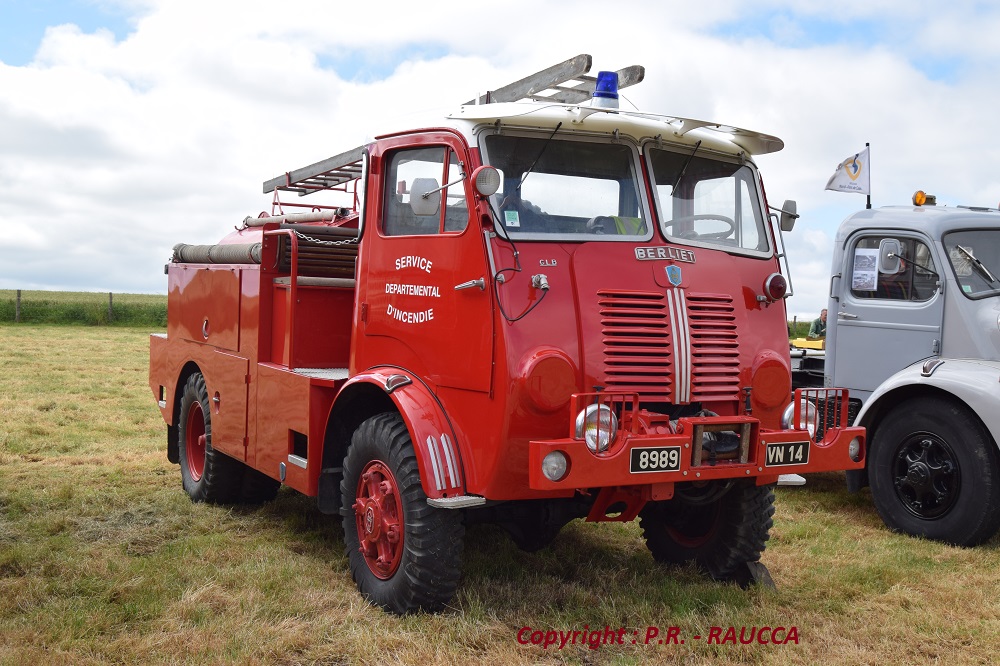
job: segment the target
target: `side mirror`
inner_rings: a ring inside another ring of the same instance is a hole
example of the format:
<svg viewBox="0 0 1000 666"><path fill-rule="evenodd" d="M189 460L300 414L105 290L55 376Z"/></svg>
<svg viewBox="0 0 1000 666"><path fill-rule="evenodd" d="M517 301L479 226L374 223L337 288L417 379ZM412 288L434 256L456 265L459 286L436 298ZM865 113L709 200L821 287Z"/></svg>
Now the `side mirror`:
<svg viewBox="0 0 1000 666"><path fill-rule="evenodd" d="M781 208L780 217L780 227L781 231L786 232L792 231L796 220L799 216L797 213L797 204L795 200L786 200Z"/></svg>
<svg viewBox="0 0 1000 666"><path fill-rule="evenodd" d="M900 272L901 266L900 262L902 249L900 240L891 238L883 238L879 244L878 272L884 274L895 274Z"/></svg>
<svg viewBox="0 0 1000 666"><path fill-rule="evenodd" d="M415 216L429 216L437 214L440 208L441 196L441 188L435 178L415 178L410 189L410 204L412 211Z"/></svg>

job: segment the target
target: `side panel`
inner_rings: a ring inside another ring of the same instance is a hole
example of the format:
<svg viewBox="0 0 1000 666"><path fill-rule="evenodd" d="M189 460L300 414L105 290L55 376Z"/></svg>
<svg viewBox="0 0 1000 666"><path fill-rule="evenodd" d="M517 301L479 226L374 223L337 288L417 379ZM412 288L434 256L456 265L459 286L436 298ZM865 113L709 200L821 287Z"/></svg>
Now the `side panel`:
<svg viewBox="0 0 1000 666"><path fill-rule="evenodd" d="M282 465L285 471L284 483L309 496L316 496L322 457L322 449L326 423L336 390L333 382L315 379L283 368L260 364L258 368L256 389L257 403L253 466L270 477L280 479Z"/></svg>
<svg viewBox="0 0 1000 666"><path fill-rule="evenodd" d="M184 339L212 345L219 348L235 351L239 350L240 278L241 268L188 264L171 264L169 269L168 318L168 337L178 339Z"/></svg>
<svg viewBox="0 0 1000 666"><path fill-rule="evenodd" d="M247 387L249 364L248 360L235 355L216 350L205 369L208 386L213 431L212 442L214 448L239 460L244 460L246 455L247 399L248 392Z"/></svg>

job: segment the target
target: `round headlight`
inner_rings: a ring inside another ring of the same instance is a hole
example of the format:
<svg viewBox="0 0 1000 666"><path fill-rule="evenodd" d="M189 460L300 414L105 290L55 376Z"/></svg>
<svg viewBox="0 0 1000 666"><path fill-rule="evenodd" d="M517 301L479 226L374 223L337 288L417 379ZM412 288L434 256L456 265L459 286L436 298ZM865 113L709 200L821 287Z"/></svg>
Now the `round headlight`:
<svg viewBox="0 0 1000 666"><path fill-rule="evenodd" d="M861 441L856 437L851 440L849 446L849 450L848 450L850 458L855 462L859 462L861 455Z"/></svg>
<svg viewBox="0 0 1000 666"><path fill-rule="evenodd" d="M608 405L591 404L579 413L576 422L576 437L584 439L590 452L598 453L606 451L614 439L618 426L617 418Z"/></svg>
<svg viewBox="0 0 1000 666"><path fill-rule="evenodd" d="M542 465L542 474L549 480L555 482L561 480L566 474L568 470L568 460L565 454L560 451L554 451L549 453L543 458Z"/></svg>
<svg viewBox="0 0 1000 666"><path fill-rule="evenodd" d="M795 403L789 403L782 414L781 423L783 429L805 430L808 431L810 438L814 437L818 427L818 413L815 405L804 399L800 401L800 414L798 423L793 423Z"/></svg>

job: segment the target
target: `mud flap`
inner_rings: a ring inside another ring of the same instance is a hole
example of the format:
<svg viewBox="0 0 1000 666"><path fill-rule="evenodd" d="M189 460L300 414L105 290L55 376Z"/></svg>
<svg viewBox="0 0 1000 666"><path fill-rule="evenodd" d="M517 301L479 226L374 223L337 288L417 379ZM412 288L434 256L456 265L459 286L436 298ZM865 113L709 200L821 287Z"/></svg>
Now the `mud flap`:
<svg viewBox="0 0 1000 666"><path fill-rule="evenodd" d="M763 588L776 590L776 586L765 565L759 561L747 562L733 573L733 580L743 589L747 589L754 585L757 585Z"/></svg>

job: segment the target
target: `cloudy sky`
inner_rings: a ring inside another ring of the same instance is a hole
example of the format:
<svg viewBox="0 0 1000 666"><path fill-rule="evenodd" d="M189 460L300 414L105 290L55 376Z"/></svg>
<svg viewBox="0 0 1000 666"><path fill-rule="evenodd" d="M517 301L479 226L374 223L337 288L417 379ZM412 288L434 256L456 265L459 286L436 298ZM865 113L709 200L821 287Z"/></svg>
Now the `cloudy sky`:
<svg viewBox="0 0 1000 666"><path fill-rule="evenodd" d="M1000 105L1000 6L994 2L895 0L831 3L802 0L714 0L698 3L576 0L573 4L507 0L502 3L298 1L291 3L207 0L0 0L0 288L165 293L163 266L175 242L214 243L247 216L271 208L262 181L358 145L389 125L455 104L582 52L594 55L594 71L642 64L647 78L624 95L641 110L716 121L780 136L786 149L758 158L771 204L796 198L802 218L787 240L796 295L789 300L789 315L810 319L824 306L834 231L843 217L865 206L865 197L823 190L839 162L871 142L873 206L904 204L918 188L936 194L940 203L997 206L1000 199L1000 146L991 133Z"/></svg>

